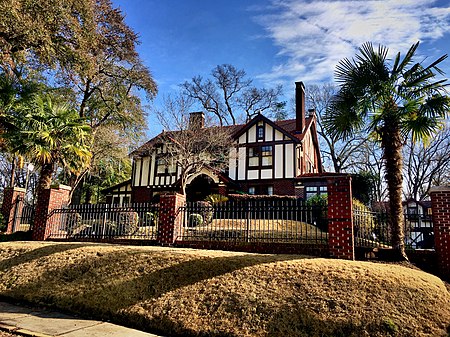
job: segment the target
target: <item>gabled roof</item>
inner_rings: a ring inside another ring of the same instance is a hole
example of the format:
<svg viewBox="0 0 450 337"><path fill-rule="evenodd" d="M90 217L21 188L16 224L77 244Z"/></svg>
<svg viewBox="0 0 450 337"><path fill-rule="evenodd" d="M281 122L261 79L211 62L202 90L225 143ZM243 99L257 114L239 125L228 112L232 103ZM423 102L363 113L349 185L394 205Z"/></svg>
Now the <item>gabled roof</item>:
<svg viewBox="0 0 450 337"><path fill-rule="evenodd" d="M260 121L263 121L282 133L294 141L299 143L299 138L294 135L295 129L295 120L288 120L273 122L266 117L260 114L259 114L247 123L248 124L243 125L232 134L232 138L236 139L239 137ZM281 123L284 127L280 126ZM292 128L293 125L293 130Z"/></svg>
<svg viewBox="0 0 450 337"><path fill-rule="evenodd" d="M102 190L100 191L104 194L106 194L112 192L116 189L119 189L124 186L131 185L131 178L115 185L109 187ZM131 194L131 189L130 192Z"/></svg>
<svg viewBox="0 0 450 337"><path fill-rule="evenodd" d="M296 132L296 120L294 119L276 121L272 121L266 117L260 114L259 114L246 124L223 126L224 129L228 130L232 137L236 139L259 121L263 121L282 133L297 143L303 140L304 136L313 124L314 117L310 116L306 118L306 124L303 133ZM146 156L149 152L156 144L164 142L165 139L175 138L174 135L181 131L164 131L159 134L145 143L141 146L129 154L132 157Z"/></svg>

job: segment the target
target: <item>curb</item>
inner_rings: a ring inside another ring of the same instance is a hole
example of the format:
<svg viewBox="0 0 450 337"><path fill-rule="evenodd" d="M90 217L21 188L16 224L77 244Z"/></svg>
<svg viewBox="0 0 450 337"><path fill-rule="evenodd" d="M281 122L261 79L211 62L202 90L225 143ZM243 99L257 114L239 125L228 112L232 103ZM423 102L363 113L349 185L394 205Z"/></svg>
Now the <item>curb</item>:
<svg viewBox="0 0 450 337"><path fill-rule="evenodd" d="M27 337L55 337L53 336L41 333L30 331L26 329L22 329L18 327L9 325L8 324L0 323L0 331L3 331Z"/></svg>

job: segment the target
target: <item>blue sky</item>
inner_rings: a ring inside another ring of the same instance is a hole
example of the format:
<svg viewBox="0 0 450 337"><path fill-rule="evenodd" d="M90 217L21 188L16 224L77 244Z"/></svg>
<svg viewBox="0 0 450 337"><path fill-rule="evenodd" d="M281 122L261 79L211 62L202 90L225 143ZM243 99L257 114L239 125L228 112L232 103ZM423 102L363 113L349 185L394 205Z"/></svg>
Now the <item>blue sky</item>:
<svg viewBox="0 0 450 337"><path fill-rule="evenodd" d="M126 22L139 34L141 43L138 50L144 62L150 68L160 90L154 104L159 104L162 96L175 93L179 84L197 75L207 76L216 65L228 63L246 71L249 77L254 79L254 84L260 87L272 87L282 83L287 101L293 94L295 81L304 81L306 85L333 81L334 67L341 58L354 56L357 48L367 41L388 46L391 52L405 52L415 41L422 41L419 50L419 61L426 57L430 62L443 54L450 53L450 3L446 1L416 0L345 0L338 1L322 0L183 0L113 0L114 5L120 7L126 17ZM150 118L150 134L158 132L154 119ZM446 60L442 67L450 78L450 60Z"/></svg>

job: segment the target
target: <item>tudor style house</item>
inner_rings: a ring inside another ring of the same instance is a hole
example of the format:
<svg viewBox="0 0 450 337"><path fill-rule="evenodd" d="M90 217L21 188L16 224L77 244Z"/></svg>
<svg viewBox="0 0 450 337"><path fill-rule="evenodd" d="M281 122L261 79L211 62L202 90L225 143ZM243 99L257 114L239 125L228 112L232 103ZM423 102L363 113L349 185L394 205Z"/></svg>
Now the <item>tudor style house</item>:
<svg viewBox="0 0 450 337"><path fill-rule="evenodd" d="M203 200L207 195L216 193L225 194L235 193L289 195L304 198L309 195L323 193L326 188L323 183L312 180L301 180L302 176L323 173L316 127L316 117L313 110L307 115L305 110L305 89L302 82L296 82L296 118L291 120L273 121L260 114L245 124L241 125L226 126L231 132L232 139L228 167L219 171L205 167L188 177L186 183L187 200ZM132 152L133 165L132 176L130 180L104 190L110 203L145 202L155 200L160 193L180 191L180 171L174 163L168 163L162 156L171 144L167 140L167 132L163 132ZM204 128L204 116L201 111L190 114L189 127Z"/></svg>

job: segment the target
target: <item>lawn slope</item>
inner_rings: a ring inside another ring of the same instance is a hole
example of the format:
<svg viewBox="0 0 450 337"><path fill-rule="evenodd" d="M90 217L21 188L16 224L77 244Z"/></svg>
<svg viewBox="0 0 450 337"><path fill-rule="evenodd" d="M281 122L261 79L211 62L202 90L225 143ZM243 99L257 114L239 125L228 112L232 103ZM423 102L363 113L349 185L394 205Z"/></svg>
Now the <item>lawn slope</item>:
<svg viewBox="0 0 450 337"><path fill-rule="evenodd" d="M54 243L13 242L0 244L0 296L53 307L99 319L106 319L129 326L172 336L421 336L446 336L450 323L450 295L442 281L436 277L420 271L395 265L314 258L290 255L263 255L213 251L75 243Z"/></svg>

